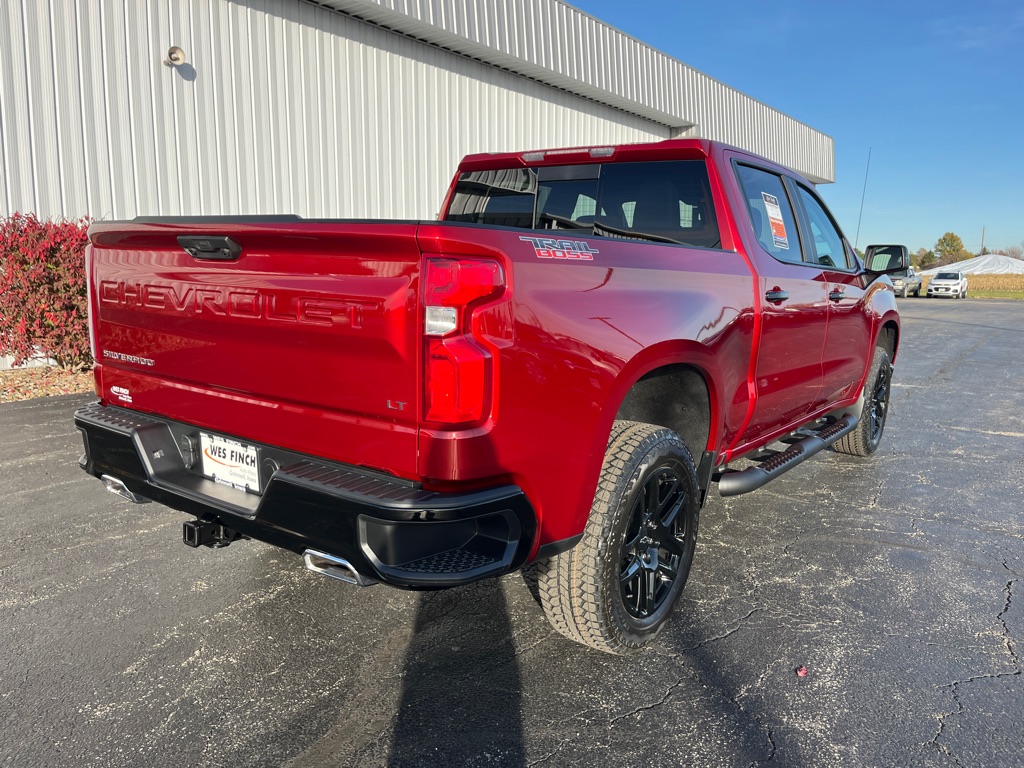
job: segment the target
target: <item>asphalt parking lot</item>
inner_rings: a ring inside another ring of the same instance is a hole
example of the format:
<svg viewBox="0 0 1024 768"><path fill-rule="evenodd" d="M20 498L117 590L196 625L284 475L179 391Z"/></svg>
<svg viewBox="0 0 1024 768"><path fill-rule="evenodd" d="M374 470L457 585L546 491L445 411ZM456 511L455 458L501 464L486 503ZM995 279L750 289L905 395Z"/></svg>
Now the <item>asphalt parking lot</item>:
<svg viewBox="0 0 1024 768"><path fill-rule="evenodd" d="M250 540L219 551L192 550L179 543L183 515L155 504L134 506L109 494L76 467L81 448L70 414L86 397L64 397L0 405L0 520L0 765L234 766L633 765L1010 766L1024 764L1024 683L1021 673L1024 548L1024 302L901 299L904 327L888 427L878 455L862 460L827 452L756 493L727 500L713 495L703 513L696 562L676 620L648 652L617 658L576 646L550 630L522 575L434 594L350 587L303 570L299 558Z"/></svg>

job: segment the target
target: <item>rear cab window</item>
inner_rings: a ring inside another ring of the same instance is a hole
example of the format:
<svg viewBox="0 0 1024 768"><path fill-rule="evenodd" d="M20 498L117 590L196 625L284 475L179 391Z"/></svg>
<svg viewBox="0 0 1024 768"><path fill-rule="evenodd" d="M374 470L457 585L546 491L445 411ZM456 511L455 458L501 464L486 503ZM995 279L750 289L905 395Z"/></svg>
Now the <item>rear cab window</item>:
<svg viewBox="0 0 1024 768"><path fill-rule="evenodd" d="M600 237L641 240L706 248L721 248L721 238L705 162L700 160L598 163L491 171L465 172L459 177L445 220L501 226L549 230L570 230Z"/></svg>

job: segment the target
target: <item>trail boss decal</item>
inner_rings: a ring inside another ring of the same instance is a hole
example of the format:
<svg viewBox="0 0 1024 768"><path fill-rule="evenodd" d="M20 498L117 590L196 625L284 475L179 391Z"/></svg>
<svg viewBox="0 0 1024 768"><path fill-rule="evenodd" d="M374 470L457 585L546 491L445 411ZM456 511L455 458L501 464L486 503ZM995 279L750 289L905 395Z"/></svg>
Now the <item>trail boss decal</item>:
<svg viewBox="0 0 1024 768"><path fill-rule="evenodd" d="M598 249L593 249L589 243L582 241L559 240L521 236L519 240L531 243L534 248L537 258L550 259L592 261L594 255L599 253Z"/></svg>

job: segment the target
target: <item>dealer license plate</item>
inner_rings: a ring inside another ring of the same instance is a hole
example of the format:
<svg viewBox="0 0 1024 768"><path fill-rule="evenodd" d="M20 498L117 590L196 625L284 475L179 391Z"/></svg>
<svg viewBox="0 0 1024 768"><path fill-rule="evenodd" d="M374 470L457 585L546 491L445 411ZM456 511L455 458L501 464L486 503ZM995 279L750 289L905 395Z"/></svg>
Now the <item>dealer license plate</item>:
<svg viewBox="0 0 1024 768"><path fill-rule="evenodd" d="M257 494L261 493L259 473L259 448L216 435L201 432L202 466L202 473L207 477L225 485Z"/></svg>

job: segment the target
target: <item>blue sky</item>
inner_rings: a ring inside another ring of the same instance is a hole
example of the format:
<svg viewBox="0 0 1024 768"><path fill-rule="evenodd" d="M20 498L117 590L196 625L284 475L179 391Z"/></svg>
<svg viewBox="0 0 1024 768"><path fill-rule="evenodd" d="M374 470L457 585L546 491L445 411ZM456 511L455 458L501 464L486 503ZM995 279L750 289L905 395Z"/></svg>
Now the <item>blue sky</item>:
<svg viewBox="0 0 1024 768"><path fill-rule="evenodd" d="M820 186L821 193L851 241L855 239L869 148L872 152L858 246L889 241L931 249L944 232L955 231L973 253L981 248L983 226L988 250L1024 242L1024 4L1023 0L906 2L763 2L715 2L576 0L573 5L716 79L831 136L835 141L836 183Z"/></svg>

